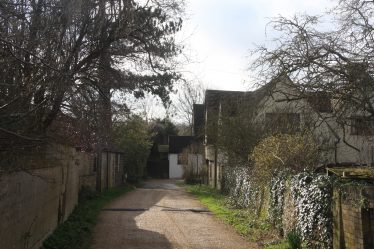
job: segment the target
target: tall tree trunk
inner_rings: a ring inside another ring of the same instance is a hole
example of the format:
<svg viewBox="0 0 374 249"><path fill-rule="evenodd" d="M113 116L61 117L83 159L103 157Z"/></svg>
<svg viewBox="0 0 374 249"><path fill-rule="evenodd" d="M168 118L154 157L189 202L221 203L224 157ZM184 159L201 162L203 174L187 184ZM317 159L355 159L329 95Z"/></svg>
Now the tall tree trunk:
<svg viewBox="0 0 374 249"><path fill-rule="evenodd" d="M99 59L99 63L98 76L100 89L99 100L99 118L98 122L99 148L102 149L107 148L110 143L110 137L112 126L112 120L111 97L111 85L109 81L108 72L110 68L110 56L107 51L103 51ZM100 0L99 5L100 31L100 38L101 46L105 47L106 38L107 40L106 19L105 0Z"/></svg>

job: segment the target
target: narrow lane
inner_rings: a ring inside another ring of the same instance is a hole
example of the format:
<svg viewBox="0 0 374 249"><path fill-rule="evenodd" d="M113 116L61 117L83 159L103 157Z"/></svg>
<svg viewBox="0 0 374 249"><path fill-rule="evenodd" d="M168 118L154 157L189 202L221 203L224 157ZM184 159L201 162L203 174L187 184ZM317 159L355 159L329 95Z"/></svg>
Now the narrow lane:
<svg viewBox="0 0 374 249"><path fill-rule="evenodd" d="M253 249L258 247L247 241L233 231L231 227L223 223L216 218L203 206L194 198L181 188L176 186L173 181L167 180L153 180L147 182L144 187L135 190L118 199L103 209L99 217L98 223L94 230L92 249Z"/></svg>

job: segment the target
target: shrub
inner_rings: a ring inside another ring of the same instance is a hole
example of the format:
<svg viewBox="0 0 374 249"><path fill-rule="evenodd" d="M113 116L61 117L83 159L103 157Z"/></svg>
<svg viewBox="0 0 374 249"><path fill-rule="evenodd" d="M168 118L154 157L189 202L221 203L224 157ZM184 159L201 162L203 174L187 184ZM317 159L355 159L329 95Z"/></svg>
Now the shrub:
<svg viewBox="0 0 374 249"><path fill-rule="evenodd" d="M277 172L282 171L286 169L294 173L304 171L302 170L310 169L317 163L318 155L318 147L311 133L301 133L297 134L278 134L270 136L262 140L254 149L250 156L250 158L254 164L253 173L258 181L267 184L273 176L277 174Z"/></svg>
<svg viewBox="0 0 374 249"><path fill-rule="evenodd" d="M152 143L150 140L150 136L151 134L147 122L138 116L134 115L124 122L116 124L115 129L115 135L116 141L120 148L124 151L126 156L124 158L125 171L127 175L127 180L130 182L137 182L145 177L145 170L148 156L149 156Z"/></svg>

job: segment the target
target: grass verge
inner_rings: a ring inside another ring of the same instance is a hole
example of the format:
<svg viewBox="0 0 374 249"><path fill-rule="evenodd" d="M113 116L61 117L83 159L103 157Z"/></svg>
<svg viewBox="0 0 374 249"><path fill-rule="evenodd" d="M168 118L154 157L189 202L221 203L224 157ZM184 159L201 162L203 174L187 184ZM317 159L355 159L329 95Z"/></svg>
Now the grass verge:
<svg viewBox="0 0 374 249"><path fill-rule="evenodd" d="M123 186L125 187L114 188L99 194L91 192L85 192L85 193L72 213L66 221L57 227L55 231L49 236L40 249L88 249L90 245L92 236L92 230L96 223L99 214L104 205L135 188L128 186Z"/></svg>
<svg viewBox="0 0 374 249"><path fill-rule="evenodd" d="M187 191L195 196L214 214L225 222L231 225L237 232L253 241L262 242L263 240L272 239L274 238L274 234L270 224L265 220L260 218L251 211L247 209L241 209L233 207L228 204L228 198L224 195L213 189L205 185L185 185Z"/></svg>
<svg viewBox="0 0 374 249"><path fill-rule="evenodd" d="M271 244L265 246L264 249L290 249L290 248L289 244L287 240L281 240L283 241L279 241L275 243L271 243Z"/></svg>

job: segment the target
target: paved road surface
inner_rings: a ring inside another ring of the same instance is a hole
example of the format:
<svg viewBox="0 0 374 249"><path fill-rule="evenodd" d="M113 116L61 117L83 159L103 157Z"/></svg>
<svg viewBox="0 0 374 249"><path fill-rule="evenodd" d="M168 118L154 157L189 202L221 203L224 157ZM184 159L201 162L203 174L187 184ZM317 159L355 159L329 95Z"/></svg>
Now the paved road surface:
<svg viewBox="0 0 374 249"><path fill-rule="evenodd" d="M94 238L92 249L253 249L257 248L255 244L250 243L235 233L228 225L224 224L216 218L201 205L197 200L187 193L181 188L176 186L173 181L167 180L153 180L147 182L144 186L121 197L106 207L101 213L99 217L98 223L94 230Z"/></svg>

